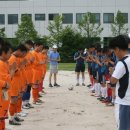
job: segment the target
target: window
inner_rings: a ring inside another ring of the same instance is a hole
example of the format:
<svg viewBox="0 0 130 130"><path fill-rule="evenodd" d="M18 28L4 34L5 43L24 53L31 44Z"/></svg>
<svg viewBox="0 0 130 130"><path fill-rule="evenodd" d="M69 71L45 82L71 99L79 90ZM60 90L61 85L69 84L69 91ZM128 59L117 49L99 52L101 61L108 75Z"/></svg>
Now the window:
<svg viewBox="0 0 130 130"><path fill-rule="evenodd" d="M104 13L103 16L103 22L106 23L113 23L114 21L114 13Z"/></svg>
<svg viewBox="0 0 130 130"><path fill-rule="evenodd" d="M58 16L60 14L49 14L49 20L54 20L54 17Z"/></svg>
<svg viewBox="0 0 130 130"><path fill-rule="evenodd" d="M4 14L0 14L0 24L5 24L5 15Z"/></svg>
<svg viewBox="0 0 130 130"><path fill-rule="evenodd" d="M94 14L96 19L96 23L100 23L100 13L92 13Z"/></svg>
<svg viewBox="0 0 130 130"><path fill-rule="evenodd" d="M45 14L35 14L35 21L45 21Z"/></svg>
<svg viewBox="0 0 130 130"><path fill-rule="evenodd" d="M18 14L8 14L8 24L18 24Z"/></svg>
<svg viewBox="0 0 130 130"><path fill-rule="evenodd" d="M63 18L63 24L73 24L73 14L71 13L67 14L62 14Z"/></svg>
<svg viewBox="0 0 130 130"><path fill-rule="evenodd" d="M26 15L30 17L32 20L32 14L22 14L21 17L26 16Z"/></svg>
<svg viewBox="0 0 130 130"><path fill-rule="evenodd" d="M125 19L125 23L128 23L128 13L122 13Z"/></svg>
<svg viewBox="0 0 130 130"><path fill-rule="evenodd" d="M76 23L78 24L83 20L85 13L77 13L76 16Z"/></svg>

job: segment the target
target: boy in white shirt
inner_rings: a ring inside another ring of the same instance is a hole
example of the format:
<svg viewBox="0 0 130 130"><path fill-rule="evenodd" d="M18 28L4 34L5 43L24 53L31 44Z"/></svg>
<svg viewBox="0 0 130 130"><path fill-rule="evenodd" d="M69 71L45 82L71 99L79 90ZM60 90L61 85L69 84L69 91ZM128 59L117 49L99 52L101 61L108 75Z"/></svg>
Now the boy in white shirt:
<svg viewBox="0 0 130 130"><path fill-rule="evenodd" d="M130 74L129 76L130 70L130 56L128 54L128 37L122 35L118 35L120 36L115 37L110 43L109 47L114 50L114 52L119 60L112 75L111 79L111 83L110 83L112 88L116 88L116 93L115 91L116 97L115 104L115 112L118 125L118 130L130 130Z"/></svg>

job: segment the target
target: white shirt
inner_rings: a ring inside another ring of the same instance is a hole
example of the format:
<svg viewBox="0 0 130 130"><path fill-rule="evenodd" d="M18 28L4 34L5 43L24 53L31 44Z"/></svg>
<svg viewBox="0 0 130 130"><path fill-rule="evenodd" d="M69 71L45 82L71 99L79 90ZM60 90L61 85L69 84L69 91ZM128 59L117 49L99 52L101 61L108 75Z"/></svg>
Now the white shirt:
<svg viewBox="0 0 130 130"><path fill-rule="evenodd" d="M119 82L116 84L116 98L115 103L122 105L130 105L130 56L124 60L127 65L129 72L129 82L128 89L127 89L125 97L122 99L118 96ZM117 79L121 79L124 75L126 72L126 70L124 65L120 60L117 64L113 73L112 76L113 77Z"/></svg>

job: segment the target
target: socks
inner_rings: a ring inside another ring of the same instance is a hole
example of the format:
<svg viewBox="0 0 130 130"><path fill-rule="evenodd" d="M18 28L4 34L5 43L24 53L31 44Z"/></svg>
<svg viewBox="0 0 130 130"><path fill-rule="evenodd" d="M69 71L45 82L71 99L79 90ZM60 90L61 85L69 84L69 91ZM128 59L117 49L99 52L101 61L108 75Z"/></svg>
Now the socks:
<svg viewBox="0 0 130 130"><path fill-rule="evenodd" d="M101 87L100 83L98 83L97 87L97 91L99 92L97 92L100 97L101 93Z"/></svg>
<svg viewBox="0 0 130 130"><path fill-rule="evenodd" d="M79 83L79 78L77 78L77 83Z"/></svg>
<svg viewBox="0 0 130 130"><path fill-rule="evenodd" d="M82 83L84 83L85 79L86 78L82 78Z"/></svg>

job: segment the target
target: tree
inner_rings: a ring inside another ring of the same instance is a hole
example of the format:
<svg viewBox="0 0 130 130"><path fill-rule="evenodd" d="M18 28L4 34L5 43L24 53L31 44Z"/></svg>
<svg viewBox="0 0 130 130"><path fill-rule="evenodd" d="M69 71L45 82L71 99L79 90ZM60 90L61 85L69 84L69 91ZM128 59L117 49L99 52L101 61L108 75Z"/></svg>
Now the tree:
<svg viewBox="0 0 130 130"><path fill-rule="evenodd" d="M53 21L49 23L48 28L48 29L50 33L49 40L50 44L57 44L57 46L62 46L60 45L61 43L61 38L63 27L62 23L63 19L63 17L59 15L57 16L55 16Z"/></svg>
<svg viewBox="0 0 130 130"><path fill-rule="evenodd" d="M111 28L112 34L113 36L117 36L121 34L127 34L128 32L128 25L126 23L126 19L122 12L120 11L118 11L116 16L114 20L114 22L115 23L111 24Z"/></svg>
<svg viewBox="0 0 130 130"><path fill-rule="evenodd" d="M37 31L36 31L33 23L31 17L26 14L27 15L22 16L21 20L21 24L19 25L18 26L18 30L15 34L17 39L18 39L19 42L23 42L27 40L33 40L33 41L38 38L38 34Z"/></svg>
<svg viewBox="0 0 130 130"><path fill-rule="evenodd" d="M62 61L63 62L68 62L66 63L71 62L75 62L73 57L75 52L77 51L79 47L85 48L86 46L86 39L78 32L76 31L78 30L73 29L72 26L67 26L63 29L61 39L62 45L63 46L59 48L59 51L62 53L60 53Z"/></svg>
<svg viewBox="0 0 130 130"><path fill-rule="evenodd" d="M88 42L89 42L91 38L95 38L100 36L100 35L103 30L103 27L102 29L101 24L96 22L96 18L95 14L93 14L89 12L87 12L83 17L83 18L79 24L79 28L81 32L81 34L84 34L82 35L88 38Z"/></svg>
<svg viewBox="0 0 130 130"><path fill-rule="evenodd" d="M5 32L5 28L0 28L0 37L5 38L6 36Z"/></svg>

